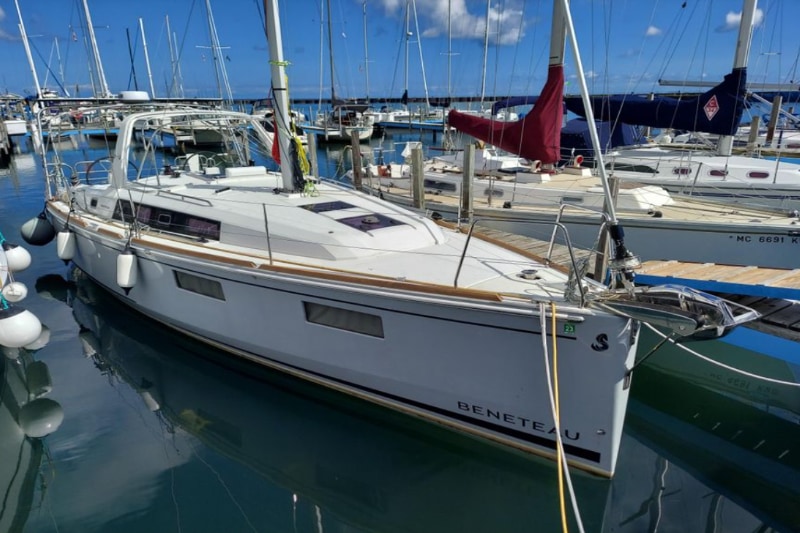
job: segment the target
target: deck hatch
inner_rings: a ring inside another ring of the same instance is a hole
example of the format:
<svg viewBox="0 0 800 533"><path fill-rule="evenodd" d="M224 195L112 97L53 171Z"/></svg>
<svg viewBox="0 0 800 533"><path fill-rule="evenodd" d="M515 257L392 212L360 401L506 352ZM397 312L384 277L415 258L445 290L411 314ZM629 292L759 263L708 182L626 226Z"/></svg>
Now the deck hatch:
<svg viewBox="0 0 800 533"><path fill-rule="evenodd" d="M384 228L398 226L404 224L404 223L381 214L377 213L372 213L370 214L363 214L351 217L337 219L337 221L359 230L366 232Z"/></svg>
<svg viewBox="0 0 800 533"><path fill-rule="evenodd" d="M323 202L308 204L300 206L304 209L317 213L349 209L354 207L353 205L343 201L334 201L330 202Z"/></svg>

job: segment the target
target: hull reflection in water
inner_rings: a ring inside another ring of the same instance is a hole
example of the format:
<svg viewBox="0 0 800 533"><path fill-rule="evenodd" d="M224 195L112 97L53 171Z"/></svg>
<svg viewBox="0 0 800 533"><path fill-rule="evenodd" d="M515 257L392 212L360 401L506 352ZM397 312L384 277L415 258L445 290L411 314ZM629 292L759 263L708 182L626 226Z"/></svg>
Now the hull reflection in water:
<svg viewBox="0 0 800 533"><path fill-rule="evenodd" d="M180 336L125 307L75 269L71 272L77 281L66 293L47 275L36 287L70 303L79 326L84 349L101 371L119 379L141 395L144 403L133 408L161 419L165 444L175 445L174 433L188 433L198 439L187 453L196 457L191 469L213 465L212 479L219 479L222 490L209 482L163 488L176 491L178 501L200 501L213 495L238 494L236 509L227 502L210 509L180 509L181 528L191 531L207 512L232 532L240 526L261 531L269 524L270 530L411 532L415 531L506 532L529 531L533 523L538 531L561 531L557 475L554 464L539 458L518 456L426 424L293 379L245 362L233 362L224 354ZM611 482L574 470L572 474L583 523L587 531L601 531ZM231 507L229 517L220 516L226 507ZM570 516L570 531L577 528Z"/></svg>
<svg viewBox="0 0 800 533"><path fill-rule="evenodd" d="M63 419L63 409L59 403L48 397L52 389L49 371L45 363L34 359L33 351L25 348L14 348L0 347L0 532L23 532L31 514L41 511L41 505L53 476L50 466L44 438L59 428Z"/></svg>
<svg viewBox="0 0 800 533"><path fill-rule="evenodd" d="M708 522L723 525L719 506L724 499L750 512L764 524L758 531L800 531L800 427L796 417L786 416L790 411L779 409L769 413L769 403L757 404L753 395L731 394L721 386L714 389L700 379L688 380L678 372L667 372L664 365L655 366L648 363L637 370L626 422L626 432L663 457L652 476L664 495L686 490L686 486L670 486L671 475L666 475L669 464L690 473L708 488L701 497L709 505ZM725 527L714 531L740 531L731 522ZM794 403L794 410L800 412L800 405Z"/></svg>

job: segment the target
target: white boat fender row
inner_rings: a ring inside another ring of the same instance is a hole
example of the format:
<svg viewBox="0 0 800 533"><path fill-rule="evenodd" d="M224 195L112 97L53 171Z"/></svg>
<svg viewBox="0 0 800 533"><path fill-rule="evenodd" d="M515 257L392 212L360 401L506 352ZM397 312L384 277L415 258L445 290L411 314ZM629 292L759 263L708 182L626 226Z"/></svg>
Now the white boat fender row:
<svg viewBox="0 0 800 533"><path fill-rule="evenodd" d="M126 295L136 285L138 272L136 255L133 252L130 247L126 247L117 257L117 285L124 290Z"/></svg>
<svg viewBox="0 0 800 533"><path fill-rule="evenodd" d="M29 267L31 263L31 254L23 247L15 244L9 243L0 232L0 243L2 246L0 253L0 296L4 301L13 303L21 301L26 297L28 292L27 288L23 283L15 281L11 273L20 271Z"/></svg>
<svg viewBox="0 0 800 533"><path fill-rule="evenodd" d="M76 236L72 231L65 229L66 230L59 231L57 235L57 256L67 264L74 257L76 249Z"/></svg>
<svg viewBox="0 0 800 533"><path fill-rule="evenodd" d="M15 348L24 347L38 340L42 334L42 324L34 314L20 307L15 307L11 305L24 299L27 295L27 289L24 284L13 280L11 273L27 268L31 262L31 257L29 253L24 247L8 243L0 232L0 298L0 345L14 353Z"/></svg>

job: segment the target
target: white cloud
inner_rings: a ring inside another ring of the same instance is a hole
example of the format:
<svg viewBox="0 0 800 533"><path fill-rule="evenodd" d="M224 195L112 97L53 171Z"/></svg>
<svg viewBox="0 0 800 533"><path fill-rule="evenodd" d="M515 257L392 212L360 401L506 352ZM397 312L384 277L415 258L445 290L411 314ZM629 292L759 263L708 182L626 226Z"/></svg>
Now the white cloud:
<svg viewBox="0 0 800 533"><path fill-rule="evenodd" d="M742 13L728 12L725 18L725 22L723 26L719 28L719 31L729 31L738 30L741 21ZM762 24L764 16L763 10L757 8L755 12L753 26L757 27Z"/></svg>
<svg viewBox="0 0 800 533"><path fill-rule="evenodd" d="M657 27L653 26L649 26L646 31L646 36L655 36L660 35L663 33L661 29Z"/></svg>
<svg viewBox="0 0 800 533"><path fill-rule="evenodd" d="M486 27L486 10L474 14L469 12L466 0L416 0L416 10L423 37L447 36L448 26L448 11L450 19L451 38L483 39ZM523 7L524 2L520 0L508 0L503 3L502 8L491 6L488 15L490 42L502 44L514 44L524 35ZM404 0L380 0L386 12L402 15L405 5Z"/></svg>

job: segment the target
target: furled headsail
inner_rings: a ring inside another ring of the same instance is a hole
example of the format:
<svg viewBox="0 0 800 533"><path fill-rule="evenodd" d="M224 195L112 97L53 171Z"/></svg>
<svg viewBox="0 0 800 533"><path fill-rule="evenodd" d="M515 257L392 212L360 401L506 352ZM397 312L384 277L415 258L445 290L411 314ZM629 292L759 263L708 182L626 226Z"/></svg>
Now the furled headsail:
<svg viewBox="0 0 800 533"><path fill-rule="evenodd" d="M745 106L746 90L746 68L734 68L721 83L699 96L687 98L662 97L657 95L654 99L636 95L612 95L592 98L592 110L596 120L624 123L659 128L666 128L722 135L734 135L741 121ZM587 115L581 97L566 97L565 102L567 110L582 117Z"/></svg>

